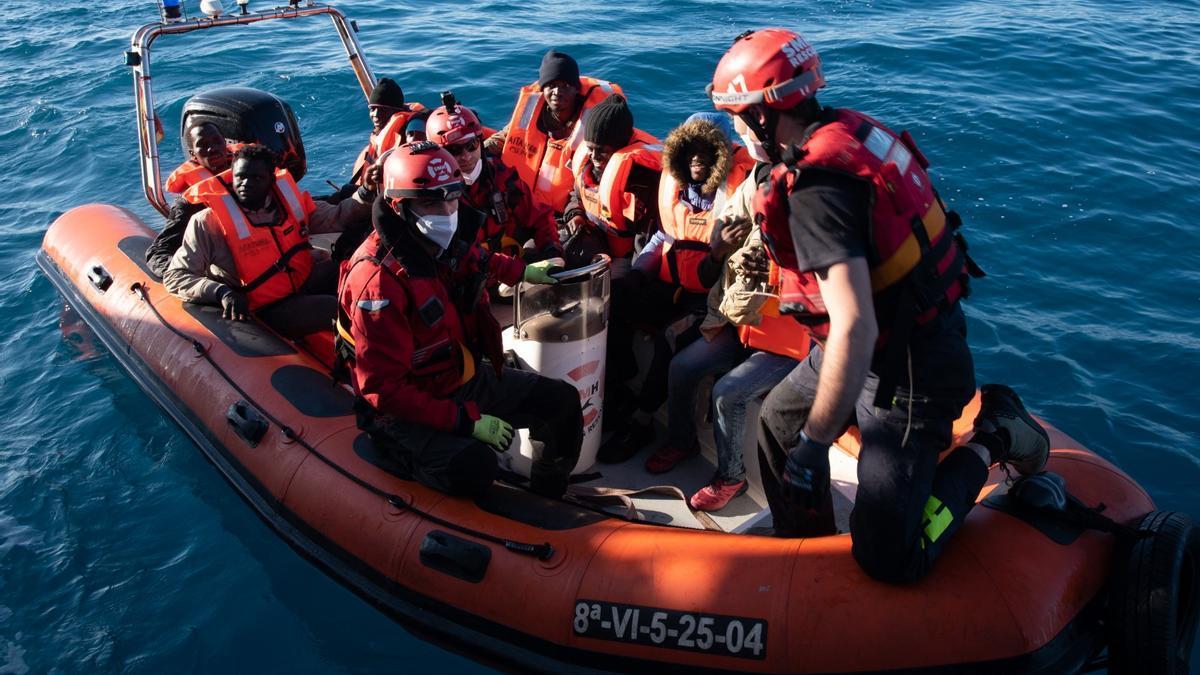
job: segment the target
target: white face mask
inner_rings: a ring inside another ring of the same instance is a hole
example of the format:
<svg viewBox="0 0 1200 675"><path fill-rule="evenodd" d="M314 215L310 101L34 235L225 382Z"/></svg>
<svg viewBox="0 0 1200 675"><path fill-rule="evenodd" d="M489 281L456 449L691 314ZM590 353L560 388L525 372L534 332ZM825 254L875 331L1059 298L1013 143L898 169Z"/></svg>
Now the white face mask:
<svg viewBox="0 0 1200 675"><path fill-rule="evenodd" d="M749 131L747 134L739 134L740 138L748 153L755 160L761 162L771 162L770 156L767 152L765 145L755 140Z"/></svg>
<svg viewBox="0 0 1200 675"><path fill-rule="evenodd" d="M463 174L463 178L466 185L473 185L481 174L483 162L483 158L482 155L471 172Z"/></svg>
<svg viewBox="0 0 1200 675"><path fill-rule="evenodd" d="M458 214L457 209L449 215L420 215L414 214L416 227L424 236L434 243L442 250L447 249L457 229Z"/></svg>

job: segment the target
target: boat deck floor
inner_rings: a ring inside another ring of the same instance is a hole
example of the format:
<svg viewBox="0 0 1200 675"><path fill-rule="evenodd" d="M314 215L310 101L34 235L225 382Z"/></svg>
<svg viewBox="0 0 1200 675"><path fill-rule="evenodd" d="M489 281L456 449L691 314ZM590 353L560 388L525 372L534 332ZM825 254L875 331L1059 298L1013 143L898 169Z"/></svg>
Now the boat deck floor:
<svg viewBox="0 0 1200 675"><path fill-rule="evenodd" d="M630 459L620 464L595 464L585 473L600 473L595 479L578 484L587 487L638 489L664 485L676 486L686 496L692 495L713 477L717 464L710 423L704 423L699 426L702 450L701 455L685 460L666 474L650 474L644 467L645 462L665 440L665 411L660 411L655 422L657 439ZM750 429L747 434L751 441L743 444L750 487L747 492L731 501L725 508L708 514L713 522L726 532L745 532L771 526L771 519L759 477L756 446ZM706 526L696 517L685 501L665 495L651 494L631 497L639 518L650 522L703 530ZM848 531L849 515L857 489L857 460L834 446L830 452L835 517L839 531ZM757 410L753 410L747 419L757 421Z"/></svg>
<svg viewBox="0 0 1200 675"><path fill-rule="evenodd" d="M658 486L674 486L683 493L684 499L658 493L630 496L638 518L649 522L695 529L706 529L685 500L709 482L716 472L717 456L709 414L712 379L708 378L701 386L696 403L697 432L701 447L701 454L683 461L668 473L652 474L644 468L646 460L665 442L667 417L665 404L655 414L655 440L631 458L619 464L596 463L579 475L600 474L593 479L575 484L585 487L636 490ZM756 438L759 405L755 402L747 412L745 433L741 443L749 489L719 511L708 514L712 523L727 532L752 532L773 525L761 485ZM848 531L849 515L857 489L857 460L835 446L830 451L831 471L834 499L835 521L840 532ZM506 347L512 346L512 305L495 302L493 312L503 328ZM649 336L638 334L634 341L634 352L638 359L640 372L646 372L652 348ZM625 513L624 507L618 506L610 510ZM635 390L641 383L636 379L633 383Z"/></svg>

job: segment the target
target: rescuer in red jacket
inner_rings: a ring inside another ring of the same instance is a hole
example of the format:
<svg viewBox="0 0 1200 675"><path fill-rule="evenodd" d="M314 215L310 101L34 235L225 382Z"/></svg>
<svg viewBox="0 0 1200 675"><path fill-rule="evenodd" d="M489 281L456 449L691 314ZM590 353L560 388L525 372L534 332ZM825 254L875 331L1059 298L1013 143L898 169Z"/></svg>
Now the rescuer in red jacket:
<svg viewBox="0 0 1200 675"><path fill-rule="evenodd" d="M463 201L484 213L487 219L479 234L479 243L489 251L523 256L528 261L562 256L562 247L552 209L534 198L530 189L521 179L515 170L505 165L498 159L484 154L482 147L484 129L477 115L470 109L458 103L450 91L442 94L443 106L432 110L426 122L426 134L429 140L436 143L454 156L463 173L464 190ZM534 245L530 251L523 248L531 239Z"/></svg>
<svg viewBox="0 0 1200 675"><path fill-rule="evenodd" d="M359 424L379 446L392 453L412 478L430 487L455 495L477 495L490 487L498 468L495 452L507 451L515 428L530 428L532 438L545 445L540 458L533 463L530 488L546 497L561 497L578 456L582 438L582 420L577 389L562 381L503 367L501 330L490 309L487 286L493 279L511 285L521 282L556 283L547 271L560 260L531 263L480 248L476 243L485 215L461 203L462 175L453 157L434 143L422 142L398 147L383 158L384 192L375 202L372 215L373 230L353 256L339 292L338 351L358 395Z"/></svg>

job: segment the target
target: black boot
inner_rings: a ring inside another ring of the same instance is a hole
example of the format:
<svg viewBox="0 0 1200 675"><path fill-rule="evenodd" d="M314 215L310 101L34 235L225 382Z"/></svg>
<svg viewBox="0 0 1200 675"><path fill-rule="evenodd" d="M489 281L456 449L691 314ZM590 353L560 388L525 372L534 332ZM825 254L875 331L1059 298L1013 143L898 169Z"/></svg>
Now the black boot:
<svg viewBox="0 0 1200 675"><path fill-rule="evenodd" d="M624 426L603 443L597 455L597 462L609 464L621 463L629 459L654 440L655 435L653 421L642 423L629 419Z"/></svg>

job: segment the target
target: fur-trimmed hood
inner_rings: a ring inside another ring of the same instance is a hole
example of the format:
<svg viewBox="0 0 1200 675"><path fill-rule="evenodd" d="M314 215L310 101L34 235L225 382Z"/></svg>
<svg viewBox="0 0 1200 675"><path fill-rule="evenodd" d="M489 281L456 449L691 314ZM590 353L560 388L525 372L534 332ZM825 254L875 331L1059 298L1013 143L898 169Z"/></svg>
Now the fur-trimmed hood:
<svg viewBox="0 0 1200 675"><path fill-rule="evenodd" d="M689 159L697 147L709 148L715 158L715 162L707 180L702 187L702 192L706 194L713 193L724 184L732 163L732 150L729 138L717 124L703 119L695 119L684 123L670 132L663 145L663 163L673 178L681 185L687 185L690 181Z"/></svg>

